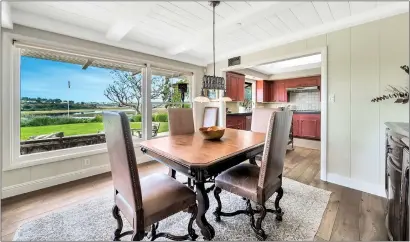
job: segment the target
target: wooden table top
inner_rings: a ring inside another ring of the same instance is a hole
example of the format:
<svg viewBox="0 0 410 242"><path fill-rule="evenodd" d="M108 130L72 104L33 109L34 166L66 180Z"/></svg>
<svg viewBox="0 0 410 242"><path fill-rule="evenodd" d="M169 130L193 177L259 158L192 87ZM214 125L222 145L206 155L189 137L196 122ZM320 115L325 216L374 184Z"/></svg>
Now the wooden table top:
<svg viewBox="0 0 410 242"><path fill-rule="evenodd" d="M227 128L223 137L218 141L205 140L199 132L193 133L195 134L170 136L144 141L140 143L140 146L145 149L149 150L174 161L187 166L206 166L218 161L228 158L254 148L260 146L264 146L265 134L261 133L232 129Z"/></svg>

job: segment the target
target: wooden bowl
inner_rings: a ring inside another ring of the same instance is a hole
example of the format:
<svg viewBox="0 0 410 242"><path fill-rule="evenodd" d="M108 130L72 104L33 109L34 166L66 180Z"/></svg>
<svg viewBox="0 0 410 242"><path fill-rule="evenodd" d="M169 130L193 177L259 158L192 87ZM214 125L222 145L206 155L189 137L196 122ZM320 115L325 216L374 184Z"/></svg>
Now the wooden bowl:
<svg viewBox="0 0 410 242"><path fill-rule="evenodd" d="M225 129L226 128L216 126L212 126L210 127L205 127L199 128L200 133L201 133L204 138L204 139L209 140L218 140L224 135Z"/></svg>

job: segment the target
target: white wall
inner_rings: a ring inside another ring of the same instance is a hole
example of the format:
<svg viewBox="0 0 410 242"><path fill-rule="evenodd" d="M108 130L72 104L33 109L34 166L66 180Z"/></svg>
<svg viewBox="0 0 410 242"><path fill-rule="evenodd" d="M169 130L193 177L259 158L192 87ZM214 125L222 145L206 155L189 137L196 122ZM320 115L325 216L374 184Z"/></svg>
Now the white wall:
<svg viewBox="0 0 410 242"><path fill-rule="evenodd" d="M39 165L6 171L2 171L2 198L8 197L58 184L93 175L109 171L110 169L107 153L98 154L74 159L70 159ZM17 38L21 38L43 44L51 43L55 45L61 46L77 50L85 50L89 53L93 53L110 57L120 58L126 60L140 60L158 66L165 68L182 68L194 71L194 80L201 81L205 68L189 64L158 57L92 42L26 27L17 25L14 25L14 29L10 30L2 29L2 33L11 33ZM138 148L136 148L137 159L140 163L149 159L149 157L143 155ZM193 83L193 96L198 95L200 88L200 82L197 81ZM82 162L85 158L90 159L90 165L85 167ZM196 113L201 112L201 108L194 104L194 109ZM5 60L3 65L10 65ZM2 80L6 82L12 80ZM200 121L195 120L196 124Z"/></svg>
<svg viewBox="0 0 410 242"><path fill-rule="evenodd" d="M399 15L330 33L272 48L242 56L242 65L252 65L259 62L263 63L273 58L289 57L309 50L327 46L328 54L328 94L335 94L335 103L329 102L328 107L327 177L330 181L383 196L384 172L384 121L395 121L408 122L409 116L409 106L386 101L381 103L370 103L371 98L385 93L385 89L388 84L408 86L408 75L398 67L409 63L409 13ZM227 68L227 60L216 63L217 73ZM212 66L208 66L207 70L212 71Z"/></svg>
<svg viewBox="0 0 410 242"><path fill-rule="evenodd" d="M269 80L277 80L294 78L301 77L305 77L309 76L320 75L321 73L321 68L319 67L320 68L315 68L297 71L282 73L274 74L269 76Z"/></svg>

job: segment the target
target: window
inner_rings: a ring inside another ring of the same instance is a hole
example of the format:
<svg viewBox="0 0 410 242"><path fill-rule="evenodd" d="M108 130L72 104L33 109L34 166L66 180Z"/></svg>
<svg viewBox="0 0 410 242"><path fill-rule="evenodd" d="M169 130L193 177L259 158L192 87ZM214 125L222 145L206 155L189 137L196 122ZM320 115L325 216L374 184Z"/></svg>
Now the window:
<svg viewBox="0 0 410 242"><path fill-rule="evenodd" d="M141 89L142 81L141 69L133 67L122 66L98 60L76 57L49 52L41 52L28 49L21 49L20 70L20 155L25 155L62 149L101 144L105 143L105 139L102 115L102 111L123 111L129 115L131 123L132 134L140 138L142 133L141 124L141 116L136 119L136 114L140 114L142 99Z"/></svg>
<svg viewBox="0 0 410 242"><path fill-rule="evenodd" d="M192 108L191 97L191 85L192 73L187 73L173 72L155 68L152 68L151 81L151 92L152 114L152 137L168 135L168 117L166 109L169 108Z"/></svg>
<svg viewBox="0 0 410 242"><path fill-rule="evenodd" d="M2 82L2 90L12 90L8 92L3 92L2 101L2 116L8 115L10 119L2 119L2 157L5 162L2 167L6 170L106 152L105 136L102 119L102 111L124 111L128 115L135 145L142 139L152 137L151 132L156 132L156 136L168 134L166 107L191 107L191 92L192 72L151 68L150 64L137 63L133 60L112 59L80 52L45 47L14 41L8 35L9 48L5 48L4 55L11 60L3 65ZM153 129L151 123L159 125ZM146 80L145 76L153 78ZM145 88L147 84L152 88Z"/></svg>

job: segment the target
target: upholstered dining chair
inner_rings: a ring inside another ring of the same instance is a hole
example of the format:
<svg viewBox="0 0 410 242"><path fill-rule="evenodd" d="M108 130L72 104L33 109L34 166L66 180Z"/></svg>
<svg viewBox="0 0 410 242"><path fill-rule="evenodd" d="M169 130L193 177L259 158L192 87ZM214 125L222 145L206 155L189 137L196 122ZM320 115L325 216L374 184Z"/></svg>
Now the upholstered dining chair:
<svg viewBox="0 0 410 242"><path fill-rule="evenodd" d="M218 116L219 108L217 107L205 107L204 110L202 127L206 127L217 126L218 122Z"/></svg>
<svg viewBox="0 0 410 242"><path fill-rule="evenodd" d="M214 213L216 221L219 222L221 216L234 216L240 214L245 214L251 216L251 226L259 240L265 240L267 236L261 225L268 211L276 214L276 219L281 221L283 215L279 203L283 195L282 182L282 175L286 150L292 115L292 111L280 111L271 113L268 123L267 134L262 158L261 167L247 163L242 163L231 168L225 171L216 177L214 195L217 201L218 205ZM222 212L222 206L220 196L222 189L226 191L242 197L246 200L246 210L241 210L231 213L226 213ZM265 208L265 202L275 193L277 193L275 203L275 210ZM256 210L252 210L251 201L257 204ZM255 223L254 215L256 212L260 214Z"/></svg>
<svg viewBox="0 0 410 242"><path fill-rule="evenodd" d="M132 234L132 240L142 240L147 234L152 241L160 237L164 237L175 240L195 240L197 236L192 226L197 214L196 195L191 189L165 174L154 174L140 179L139 176L128 118L124 112L103 112L103 119L109 157L114 188L114 206L112 210L113 217L117 220L117 228L114 233L114 240L120 240L121 237ZM166 233L157 233L158 222L180 211L187 211L192 214L188 224L188 234L181 236L177 236ZM119 212L121 212L132 226L133 230L121 233L123 228L123 221ZM149 228L151 225L151 233L145 232L145 228Z"/></svg>
<svg viewBox="0 0 410 242"><path fill-rule="evenodd" d="M193 109L189 108L168 108L168 115L169 133L171 136L176 135L180 135L191 134L195 133L193 113ZM176 177L176 171L170 168L169 171L169 175L174 178ZM188 178L188 186L191 187L191 180L192 179Z"/></svg>
<svg viewBox="0 0 410 242"><path fill-rule="evenodd" d="M276 111L280 111L279 109L269 108L254 108L252 112L251 129L252 132L255 132L266 133L267 131L269 120L271 114ZM251 164L257 164L256 161L260 162L261 160L262 154L258 154L253 158L249 160Z"/></svg>

